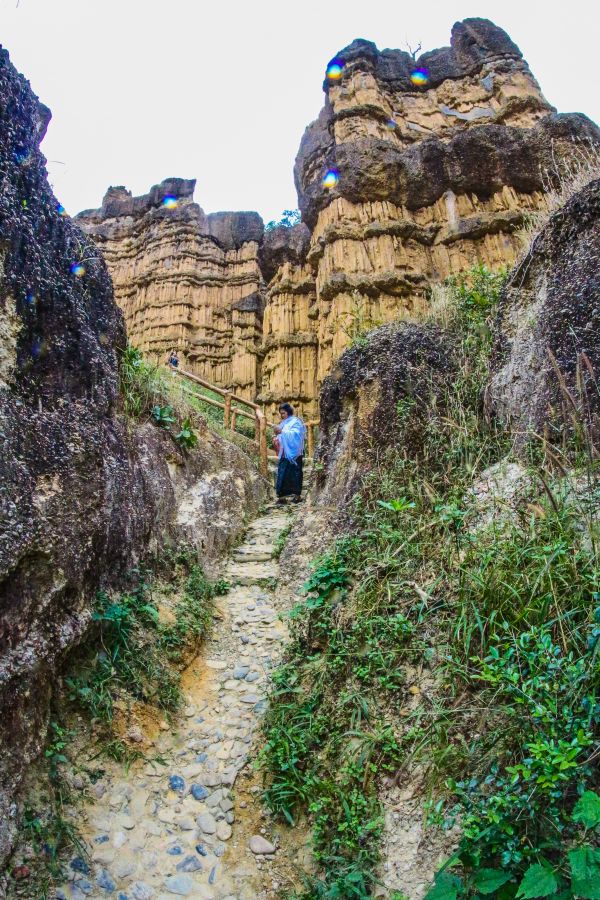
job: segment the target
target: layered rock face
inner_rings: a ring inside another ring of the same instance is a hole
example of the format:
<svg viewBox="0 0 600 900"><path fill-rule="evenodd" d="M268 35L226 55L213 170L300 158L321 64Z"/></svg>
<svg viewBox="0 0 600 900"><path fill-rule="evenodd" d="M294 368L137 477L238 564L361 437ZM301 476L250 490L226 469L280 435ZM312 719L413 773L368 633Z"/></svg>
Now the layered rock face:
<svg viewBox="0 0 600 900"><path fill-rule="evenodd" d="M124 312L129 339L151 358L162 362L171 349L176 348L191 370L217 384L231 386L246 396L255 394L259 376L258 351L261 339L262 301L262 280L257 259L259 243L263 235L263 223L257 213L219 213L207 216L192 200L195 182L173 178L153 187L147 195L135 198L123 187L109 188L100 210L84 211L76 220L101 248L113 279L116 300Z"/></svg>
<svg viewBox="0 0 600 900"><path fill-rule="evenodd" d="M468 19L454 26L450 46L426 53L416 60L401 50L378 50L373 43L358 39L339 53L324 85L326 100L319 118L306 129L295 164L295 180L304 224L263 233L259 220L246 213L205 216L191 200L191 182L168 181L141 198L132 198L122 189L110 189L101 210L84 214L80 222L104 250L132 340L157 356L176 345L191 370L260 398L272 413L279 402L291 399L307 417L317 414L319 388L334 362L357 334L393 319L419 320L427 306L431 286L480 262L494 268L513 264L522 247L516 233L528 213L545 209L544 186L564 156L572 153L573 141L600 141L599 129L582 114L557 115L543 96L519 49L501 29L484 19ZM178 200L178 208L164 209L161 201L169 193Z"/></svg>
<svg viewBox="0 0 600 900"><path fill-rule="evenodd" d="M598 140L598 129L582 115L556 115L542 95L519 50L505 33L487 20L471 19L453 26L451 46L424 54L417 60L399 50L379 50L367 41L356 41L337 55L341 76L325 83L326 103L319 119L306 130L296 162L295 176L303 218L312 230L308 259L316 275L318 350L318 381L323 379L354 329L400 317L418 319L427 303L430 286L479 262L494 268L513 263L521 248L515 233L527 211L545 208L542 173L551 170L577 139ZM326 171L335 171L338 179L328 191L322 185Z"/></svg>
<svg viewBox="0 0 600 900"><path fill-rule="evenodd" d="M61 215L49 186L39 145L50 115L0 49L0 513L0 865L9 850L16 826L18 786L24 769L43 747L54 675L64 654L86 633L97 588L117 586L121 576L148 551L179 540L196 543L208 565L244 527L240 509L252 514L263 498L263 488L246 455L205 431L200 436L200 448L184 460L165 433L150 425L134 434L118 414L118 348L126 342L122 314L114 302L109 275L96 247L71 221Z"/></svg>

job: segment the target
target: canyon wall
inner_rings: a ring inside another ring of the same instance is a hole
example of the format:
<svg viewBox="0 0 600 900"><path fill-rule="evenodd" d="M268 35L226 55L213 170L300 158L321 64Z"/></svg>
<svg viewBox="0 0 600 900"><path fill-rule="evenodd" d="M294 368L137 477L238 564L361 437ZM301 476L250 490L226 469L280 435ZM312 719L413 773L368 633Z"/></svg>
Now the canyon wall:
<svg viewBox="0 0 600 900"><path fill-rule="evenodd" d="M7 52L0 47L0 389L0 820L0 867L10 850L17 826L19 788L25 768L44 748L53 682L66 653L86 635L98 588L117 588L129 569L165 545L194 544L207 568L245 528L244 519L257 511L266 489L246 454L202 428L198 447L185 457L165 432L150 424L136 428L119 413L118 349L126 343L123 316L114 301L110 277L96 247L60 209L48 184L44 158L38 147L51 115L11 64Z"/></svg>
<svg viewBox="0 0 600 900"><path fill-rule="evenodd" d="M292 400L306 416L317 414L319 386L341 352L360 332L393 319L419 320L427 306L432 285L479 262L493 268L512 265L522 248L517 233L528 214L545 209L545 190L575 142L600 141L599 129L582 114L557 114L543 96L519 49L501 29L484 19L467 19L453 27L450 46L422 54L417 60L404 50L378 50L372 42L357 40L340 52L326 72L324 108L303 136L294 171L303 224L264 232L256 213L222 213L206 216L191 199L193 183L174 179L157 186L145 197L133 198L122 188L110 189L100 210L83 213L79 222L103 248L132 341L158 358L175 345L189 369L261 400L272 414L279 401Z"/></svg>

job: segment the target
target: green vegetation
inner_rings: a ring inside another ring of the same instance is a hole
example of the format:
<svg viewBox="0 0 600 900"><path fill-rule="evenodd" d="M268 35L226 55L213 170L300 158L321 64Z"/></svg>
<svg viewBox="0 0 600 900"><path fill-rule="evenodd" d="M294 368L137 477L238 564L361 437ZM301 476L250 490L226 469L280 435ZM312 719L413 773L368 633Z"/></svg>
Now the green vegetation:
<svg viewBox="0 0 600 900"><path fill-rule="evenodd" d="M291 520L279 533L274 543L273 550L273 558L279 559L285 547L292 528L292 522Z"/></svg>
<svg viewBox="0 0 600 900"><path fill-rule="evenodd" d="M265 799L272 811L290 823L307 814L313 830L313 847L322 877L306 879L305 898L365 898L374 890L383 820L377 789L382 776L407 778L415 764L427 772L431 828L461 827L461 842L428 894L429 900L468 898L600 898L599 801L595 760L600 746L600 609L597 512L600 501L597 467L581 429L567 452L535 445L514 506L483 518L471 488L479 474L491 466L512 461L509 436L483 416L481 400L491 343L490 323L503 278L480 268L448 285L442 316L457 338L459 366L442 397L427 404L401 400L397 410L399 435L420 435L408 449L404 440L366 477L354 502L354 528L319 559L291 618L292 644L278 672L265 725L265 745L261 761L266 781ZM414 702L422 679L434 684L426 702Z"/></svg>
<svg viewBox="0 0 600 900"><path fill-rule="evenodd" d="M133 419L148 418L171 435L176 444L185 452L197 446L198 439L193 420L194 411L184 404L174 403L172 399L173 387L169 382L168 375L157 366L149 365L136 348L129 344L122 354L120 368L120 384L124 410L127 416Z"/></svg>
<svg viewBox="0 0 600 900"><path fill-rule="evenodd" d="M121 355L120 384L124 411L129 418L136 420L150 420L168 432L179 447L186 451L196 448L198 441L198 430L204 422L224 438L235 443L258 463L258 452L253 443L255 439L255 422L238 413L235 431L224 427L224 411L211 404L210 399L223 403L223 396L180 377L175 377L165 369L147 362L135 347L128 345ZM247 412L248 408L233 400L232 411Z"/></svg>
<svg viewBox="0 0 600 900"><path fill-rule="evenodd" d="M36 789L24 807L21 822L22 843L29 851L25 865L14 865L9 868L11 896L27 896L47 900L54 895L55 881L63 874L63 859L66 852L75 850L83 859L87 858L87 849L80 839L76 828L64 812L65 806L73 801L69 788L62 775L62 765L67 762L66 754L75 734L55 721L50 721L44 759L47 766L47 778L36 784Z"/></svg>
<svg viewBox="0 0 600 900"><path fill-rule="evenodd" d="M136 583L132 590L115 597L100 591L93 615L97 628L95 638L84 654L75 660L65 681L69 699L78 703L94 718L110 725L113 718L115 698L126 697L152 704L166 711L176 710L180 702L179 676L172 664L180 662L184 649L195 646L207 629L212 613L214 596L226 590L224 582L210 583L197 563L191 563L189 554L180 554L175 561L179 568L172 583L162 586L163 592L175 592L177 573L183 580L183 587L169 623L161 622L159 605L144 572L135 573ZM118 747L115 743L110 755L118 756Z"/></svg>
<svg viewBox="0 0 600 900"><path fill-rule="evenodd" d="M281 218L278 220L270 220L265 226L265 231L269 231L277 227L293 227L301 222L301 214L299 209L289 210L291 209L287 209L282 212Z"/></svg>

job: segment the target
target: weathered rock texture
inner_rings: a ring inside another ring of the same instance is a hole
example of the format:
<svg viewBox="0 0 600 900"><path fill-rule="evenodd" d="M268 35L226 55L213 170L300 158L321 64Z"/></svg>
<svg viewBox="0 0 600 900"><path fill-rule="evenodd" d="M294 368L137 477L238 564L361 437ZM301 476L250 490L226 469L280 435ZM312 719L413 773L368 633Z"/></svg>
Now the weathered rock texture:
<svg viewBox="0 0 600 900"><path fill-rule="evenodd" d="M491 383L487 398L489 411L510 423L518 443L523 444L534 432L555 441L583 424L598 444L600 397L597 382L600 372L600 180L594 180L552 216L536 239L524 260L513 270L501 297Z"/></svg>
<svg viewBox="0 0 600 900"><path fill-rule="evenodd" d="M430 286L479 262L495 268L513 264L521 248L516 231L527 213L545 208L543 171L552 170L576 140L600 140L599 130L582 114L557 115L543 96L518 48L503 31L484 19L467 19L453 27L451 46L424 53L417 61L401 50L378 50L373 43L358 39L337 55L343 64L340 80L325 79L325 105L318 119L307 128L296 159L295 178L304 225L278 229L263 235L260 223L245 214L224 213L206 217L191 201L191 182L169 181L142 198L132 198L122 189L110 189L101 210L83 215L82 224L104 249L132 340L158 356L175 345L192 370L260 397L270 409L283 400L293 400L306 416L316 414L319 386L353 336L374 325L398 318L418 320L427 306ZM159 208L167 192L181 197L179 209ZM324 188L323 177L331 169L339 172L336 186ZM416 69L428 71L427 83L415 85L410 76Z"/></svg>
<svg viewBox="0 0 600 900"><path fill-rule="evenodd" d="M0 864L9 851L16 823L16 797L23 770L43 745L54 674L63 655L85 634L98 586L112 587L136 560L168 539L195 540L208 564L244 526L239 510L251 513L261 501L262 489L249 461L240 451L204 431L199 450L184 460L166 434L149 425L133 434L118 414L117 348L125 343L123 316L114 302L108 271L97 250L74 223L60 215L46 178L45 161L38 147L50 116L0 47L0 336L0 783ZM71 264L83 267L72 273Z"/></svg>
<svg viewBox="0 0 600 900"><path fill-rule="evenodd" d="M387 325L374 330L364 344L347 350L341 355L332 373L324 381L321 393L321 441L319 461L323 466L318 475L316 495L320 504L343 506L355 491L362 476L376 468L377 460L387 451L400 452L416 458L422 449L424 433L431 425L431 407L434 402L440 410L443 402L444 389L455 372L455 365L452 341L446 333L434 326L402 322ZM399 415L399 404L405 404L406 415Z"/></svg>
<svg viewBox="0 0 600 900"><path fill-rule="evenodd" d="M112 275L116 300L124 311L129 340L152 358L163 361L171 348L176 348L192 371L220 385L232 386L245 395L255 394L259 375L258 352L261 337L262 297L259 291L262 281L257 259L258 246L263 236L263 222L256 213L219 213L207 216L192 200L195 182L173 178L153 187L147 195L135 198L123 187L109 188L100 210L81 213L76 219L101 248Z"/></svg>
<svg viewBox="0 0 600 900"><path fill-rule="evenodd" d="M322 380L355 328L400 317L418 319L427 303L429 286L480 261L494 268L513 263L520 249L516 232L526 211L545 208L541 173L568 151L571 139L598 138L598 129L582 115L556 115L542 95L521 54L506 34L487 20L471 19L453 26L451 46L423 54L416 62L405 51L379 50L367 41L356 41L337 55L345 63L340 80L326 83L326 103L319 119L306 130L296 162L295 176L303 218L313 231L308 256L317 278L318 381ZM340 175L336 188L323 190L323 174L334 167ZM411 84L411 72L427 69L429 80L423 87Z"/></svg>

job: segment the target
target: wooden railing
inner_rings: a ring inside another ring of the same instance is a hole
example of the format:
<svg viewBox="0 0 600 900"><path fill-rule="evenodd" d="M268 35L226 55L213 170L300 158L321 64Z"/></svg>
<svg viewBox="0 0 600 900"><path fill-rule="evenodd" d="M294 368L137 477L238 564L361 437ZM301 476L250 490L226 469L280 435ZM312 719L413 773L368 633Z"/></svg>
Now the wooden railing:
<svg viewBox="0 0 600 900"><path fill-rule="evenodd" d="M195 395L197 400L222 410L224 418L224 427L236 432L237 417L242 417L253 421L255 425L255 439L254 443L257 448L259 461L259 469L262 476L268 476L268 461L277 459L276 454L269 454L267 439L267 428L274 428L275 424L268 421L264 412L260 405L238 395L234 392L221 388L190 372L178 368L170 370L197 384L214 394L223 398L222 401L206 395ZM307 427L307 453L310 458L314 457L315 443L315 428L318 424L318 420L312 420L305 423ZM237 406L233 406L234 401Z"/></svg>

